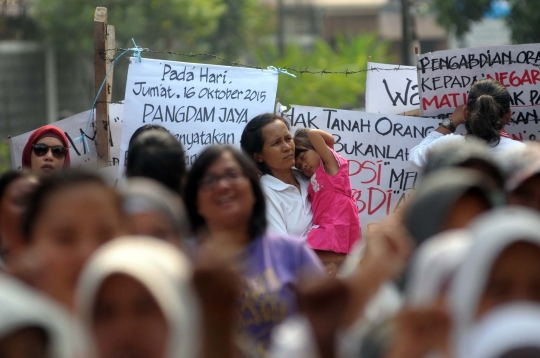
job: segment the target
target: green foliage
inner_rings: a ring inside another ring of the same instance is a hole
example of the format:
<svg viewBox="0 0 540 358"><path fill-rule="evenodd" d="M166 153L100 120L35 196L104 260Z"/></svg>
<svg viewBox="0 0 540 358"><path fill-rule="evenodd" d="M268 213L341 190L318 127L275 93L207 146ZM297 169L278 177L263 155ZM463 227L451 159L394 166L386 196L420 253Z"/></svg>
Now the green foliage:
<svg viewBox="0 0 540 358"><path fill-rule="evenodd" d="M462 36L468 32L472 23L481 20L484 14L489 10L491 5L496 0L433 0L432 7L437 13L437 19L439 24L459 37ZM511 11L507 21L512 33L512 38L515 43L536 43L540 42L540 33L537 29L537 24L540 23L540 0L508 0L511 7Z"/></svg>
<svg viewBox="0 0 540 358"><path fill-rule="evenodd" d="M0 174L5 172L11 169L11 161L10 156L9 145L7 140L3 140L1 141L0 142Z"/></svg>
<svg viewBox="0 0 540 358"><path fill-rule="evenodd" d="M262 4L257 0L223 0L226 5L226 10L219 19L217 29L214 36L210 39L211 52L221 54L228 58L232 58L236 57L242 52L247 52L260 41L260 36L271 34L275 28L275 20L274 11L270 6Z"/></svg>
<svg viewBox="0 0 540 358"><path fill-rule="evenodd" d="M507 19L509 25L512 30L512 38L515 43L536 43L540 42L540 31L538 31L538 25L540 22L540 0L512 0L512 9L510 15Z"/></svg>
<svg viewBox="0 0 540 358"><path fill-rule="evenodd" d="M100 2L76 0L28 0L32 2L31 13L40 28L45 40L54 45L62 57L89 63L93 60L93 16L97 5L108 8L108 23L115 26L116 40L116 47L134 47L130 38L134 38L138 46L158 51L168 50L185 53L210 52L221 54L225 57L235 59L243 51L249 51L250 45L256 43L262 34L271 33L270 23L263 16L273 15L254 0L100 0ZM125 83L129 54L116 64L114 72L113 101L124 99ZM144 53L143 58L164 58L178 61L212 63L211 59L182 57L160 54ZM109 57L118 56L120 52L114 53L110 52Z"/></svg>
<svg viewBox="0 0 540 358"><path fill-rule="evenodd" d="M368 56L372 56L374 61L385 63L391 63L392 59L388 54L388 44L377 39L375 34L359 35L350 39L338 37L334 49L323 40L318 40L315 44L313 51L305 52L298 46L287 46L285 58L280 59L274 46L262 54L258 53L258 63L262 66L272 65L283 68L288 67L298 69L338 71L350 71L365 70L367 66ZM338 74L330 75L315 75L309 74L299 75L295 78L282 74L280 76L277 96L283 104L310 105L337 108L354 108L360 105L361 97L365 92L366 72L347 76Z"/></svg>
<svg viewBox="0 0 540 358"><path fill-rule="evenodd" d="M118 46L131 46L131 38L135 38L138 46L163 49L171 49L186 45L193 49L216 31L220 17L226 12L227 7L222 0L102 0L98 5L108 8L108 23L115 25L117 42ZM32 14L42 29L46 40L60 48L73 52L91 53L93 49L93 15L97 5L92 2L77 0L33 0Z"/></svg>
<svg viewBox="0 0 540 358"><path fill-rule="evenodd" d="M489 10L492 0L434 0L433 5L438 13L437 19L439 24L448 30L453 32L456 36L460 37L466 34L470 29L470 27L473 22L481 20L485 12Z"/></svg>

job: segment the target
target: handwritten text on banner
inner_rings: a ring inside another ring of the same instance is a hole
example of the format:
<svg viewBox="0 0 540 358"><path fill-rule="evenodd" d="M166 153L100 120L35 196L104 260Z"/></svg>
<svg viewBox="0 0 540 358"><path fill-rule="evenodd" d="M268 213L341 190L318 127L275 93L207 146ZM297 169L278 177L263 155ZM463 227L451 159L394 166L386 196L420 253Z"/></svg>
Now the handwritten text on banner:
<svg viewBox="0 0 540 358"><path fill-rule="evenodd" d="M417 84L418 78L415 66L401 66L368 62L368 69L366 81L366 111L373 113L380 113L399 114L417 109L419 105L418 85Z"/></svg>
<svg viewBox="0 0 540 358"><path fill-rule="evenodd" d="M126 86L124 118L121 149L123 154L127 150L130 138L136 129L146 124L159 124L168 129L182 144L186 152L186 162L190 166L203 147L215 144L232 144L239 145L241 133L247 122L257 115L267 112L273 112L279 74L275 71L157 60L143 59L141 63L137 58L131 58ZM124 167L125 155L122 155L120 166Z"/></svg>
<svg viewBox="0 0 540 358"><path fill-rule="evenodd" d="M420 55L418 59L418 83L421 100L421 112L423 116L434 116L453 113L453 108L466 103L467 95L471 86L475 81L487 78L493 78L506 86L511 97L513 114L511 121L515 124L521 123L526 124L533 122L537 124L540 120L540 44L527 44L523 45L475 48L441 51Z"/></svg>

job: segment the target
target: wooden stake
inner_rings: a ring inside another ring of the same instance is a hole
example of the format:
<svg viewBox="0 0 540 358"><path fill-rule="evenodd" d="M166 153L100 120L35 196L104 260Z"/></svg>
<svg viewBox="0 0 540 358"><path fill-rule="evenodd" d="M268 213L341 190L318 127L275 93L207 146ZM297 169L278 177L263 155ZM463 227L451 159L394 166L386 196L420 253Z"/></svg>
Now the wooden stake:
<svg viewBox="0 0 540 358"><path fill-rule="evenodd" d="M112 61L115 55L114 51L108 51L107 71L110 71L106 82L107 90L107 102L111 102L112 98L112 92L114 65L112 69L111 69ZM115 27L112 25L107 25L107 35L108 49L110 50L116 48L115 35Z"/></svg>
<svg viewBox="0 0 540 358"><path fill-rule="evenodd" d="M280 100L278 100L280 99L276 97L274 107L274 113L272 114L276 115L277 111L277 106Z"/></svg>
<svg viewBox="0 0 540 358"><path fill-rule="evenodd" d="M116 56L115 51L109 51L107 67L107 71L110 71L106 81L107 93L107 102L108 111L110 111L110 102L112 102L113 76L114 69L114 65L112 62ZM107 35L108 49L110 50L116 48L115 27L112 25L107 25ZM112 134L109 126L109 149L112 145ZM110 112L108 112L108 119L107 123L111 124L110 123ZM109 165L112 165L112 162L109 162ZM109 153L109 160L111 158ZM118 142L117 145L121 145ZM110 153L110 148L108 152Z"/></svg>
<svg viewBox="0 0 540 358"><path fill-rule="evenodd" d="M103 7L97 7L94 16L94 60L95 82L95 95L97 96L100 88L105 78L109 65L106 59L110 56L107 32L107 9ZM97 98L95 110L96 126L96 147L98 159L97 167L101 168L109 166L110 155L109 128L109 108L110 96L109 92L112 92L112 82L110 89L107 82Z"/></svg>
<svg viewBox="0 0 540 358"><path fill-rule="evenodd" d="M414 109L416 110L412 110L401 113L400 115L405 116L421 117L420 116L420 109Z"/></svg>
<svg viewBox="0 0 540 358"><path fill-rule="evenodd" d="M368 62L371 62L371 56L368 56Z"/></svg>
<svg viewBox="0 0 540 358"><path fill-rule="evenodd" d="M418 55L419 53L419 49L416 45L415 50L415 55Z"/></svg>

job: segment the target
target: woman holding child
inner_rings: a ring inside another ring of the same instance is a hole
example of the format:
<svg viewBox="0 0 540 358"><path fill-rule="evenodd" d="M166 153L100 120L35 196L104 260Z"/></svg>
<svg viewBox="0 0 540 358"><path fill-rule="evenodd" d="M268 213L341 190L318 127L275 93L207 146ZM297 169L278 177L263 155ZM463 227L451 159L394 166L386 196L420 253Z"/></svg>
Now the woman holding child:
<svg viewBox="0 0 540 358"><path fill-rule="evenodd" d="M247 153L249 157L253 158L261 175L260 183L265 195L267 209L268 231L299 237L305 240L312 224L313 214L308 198L308 192L309 179L299 171L293 169L295 162L295 145L286 120L278 116L268 113L253 118L246 126L242 134L241 143L243 151Z"/></svg>
<svg viewBox="0 0 540 358"><path fill-rule="evenodd" d="M332 135L323 131L303 129L298 130L293 138L289 131L289 125L284 119L272 114L263 114L252 119L246 126L242 135L241 144L243 149L256 163L261 174L260 182L265 194L267 205L267 217L270 231L297 236L306 241L310 247L314 249L330 273L335 273L354 243L360 238L360 226L356 204L352 200L347 161L333 150L334 141Z"/></svg>

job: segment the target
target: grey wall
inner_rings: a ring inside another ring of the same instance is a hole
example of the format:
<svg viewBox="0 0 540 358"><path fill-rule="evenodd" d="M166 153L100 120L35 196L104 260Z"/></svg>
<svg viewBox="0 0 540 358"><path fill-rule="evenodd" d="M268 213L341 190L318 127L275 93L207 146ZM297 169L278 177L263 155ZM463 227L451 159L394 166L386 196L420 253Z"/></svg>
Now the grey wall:
<svg viewBox="0 0 540 358"><path fill-rule="evenodd" d="M16 136L70 115L89 110L92 104L94 93L93 66L92 59L74 55L59 53L38 43L17 41L1 41L0 46L0 141L4 140L8 135Z"/></svg>

